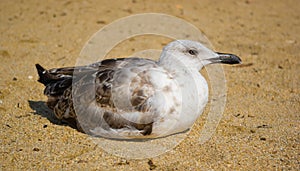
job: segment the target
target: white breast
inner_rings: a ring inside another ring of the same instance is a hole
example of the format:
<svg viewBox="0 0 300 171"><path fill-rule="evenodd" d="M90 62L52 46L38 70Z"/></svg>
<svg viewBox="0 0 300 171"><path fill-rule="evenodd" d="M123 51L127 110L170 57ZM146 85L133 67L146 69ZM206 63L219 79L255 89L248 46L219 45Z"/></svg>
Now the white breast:
<svg viewBox="0 0 300 171"><path fill-rule="evenodd" d="M156 92L154 97L150 99L149 103L152 103L153 107L157 109L157 112L159 112L159 116L153 126L153 130L152 134L160 137L171 134L184 131L191 127L195 121L201 114L207 102L208 96L208 89L206 81L198 71L194 72L190 71L190 72L177 73L176 75L160 71L156 71L151 73L151 78L155 79L155 83L153 79L153 85L155 86ZM160 78L158 82L158 78Z"/></svg>

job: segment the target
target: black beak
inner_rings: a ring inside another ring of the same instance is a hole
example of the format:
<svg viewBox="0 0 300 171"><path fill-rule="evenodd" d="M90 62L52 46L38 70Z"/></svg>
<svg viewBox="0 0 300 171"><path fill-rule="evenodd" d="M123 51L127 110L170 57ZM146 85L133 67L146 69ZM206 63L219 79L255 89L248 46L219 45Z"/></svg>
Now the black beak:
<svg viewBox="0 0 300 171"><path fill-rule="evenodd" d="M239 57L233 54L222 53L216 52L219 56L217 57L219 62L221 63L228 64L240 64L242 61Z"/></svg>

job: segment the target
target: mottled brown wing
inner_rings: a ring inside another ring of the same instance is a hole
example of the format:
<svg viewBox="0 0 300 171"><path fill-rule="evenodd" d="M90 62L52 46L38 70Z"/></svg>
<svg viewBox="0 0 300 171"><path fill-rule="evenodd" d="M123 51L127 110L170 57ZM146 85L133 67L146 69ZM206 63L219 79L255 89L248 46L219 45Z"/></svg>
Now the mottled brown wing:
<svg viewBox="0 0 300 171"><path fill-rule="evenodd" d="M62 119L67 121L81 130L76 120L76 114L74 108L74 104L72 96L72 86L81 86L81 91L86 88L88 93L90 87L95 88L95 98L98 105L103 108L109 108L108 112L104 115L104 120L108 123L111 128L118 129L130 126L137 128L138 130L142 130L142 134L150 134L152 129L152 123L138 124L125 120L121 117L113 113L115 106L111 98L111 92L113 77L115 72L124 66L134 62L137 58L120 58L116 59L110 59L106 60L86 66L76 67L55 68L55 69L46 70L38 64L36 66L40 77L39 82L43 83L46 87L43 93L48 96L47 106L53 110L58 119ZM144 103L145 99L143 90L133 91L131 102L135 110L144 112L145 110ZM94 84L94 87L89 85Z"/></svg>

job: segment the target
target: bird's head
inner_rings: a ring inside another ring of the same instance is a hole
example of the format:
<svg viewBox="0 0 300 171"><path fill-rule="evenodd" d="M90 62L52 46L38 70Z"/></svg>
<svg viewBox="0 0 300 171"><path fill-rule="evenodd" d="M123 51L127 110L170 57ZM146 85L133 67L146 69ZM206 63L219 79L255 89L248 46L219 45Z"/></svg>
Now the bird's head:
<svg viewBox="0 0 300 171"><path fill-rule="evenodd" d="M232 54L215 52L206 47L200 43L195 41L185 40L177 40L170 43L166 46L164 47L160 60L160 62L164 63L166 59L170 62L175 61L179 61L187 67L191 67L194 68L194 67L199 70L204 66L208 65L209 64L219 63L228 64L239 64L241 63L241 59L237 56Z"/></svg>

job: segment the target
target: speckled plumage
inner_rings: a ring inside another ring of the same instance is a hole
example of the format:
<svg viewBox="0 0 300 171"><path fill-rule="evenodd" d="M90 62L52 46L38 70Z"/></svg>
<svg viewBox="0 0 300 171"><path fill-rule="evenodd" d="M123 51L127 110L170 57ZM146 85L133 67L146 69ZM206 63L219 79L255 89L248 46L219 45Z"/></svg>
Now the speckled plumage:
<svg viewBox="0 0 300 171"><path fill-rule="evenodd" d="M111 138L127 139L130 138L149 138L160 137L184 131L192 126L194 122L201 114L207 102L208 96L208 88L205 80L198 71L204 66L211 63L227 63L231 64L240 63L240 59L236 55L216 53L196 42L185 40L178 40L171 43L165 47L159 61L154 61L149 59L135 58L128 58L108 59L86 66L61 68L46 70L38 64L36 66L40 77L39 82L43 83L46 87L44 93L48 98L47 104L49 108L53 110L57 118L65 120L74 125L81 131L89 134Z"/></svg>

